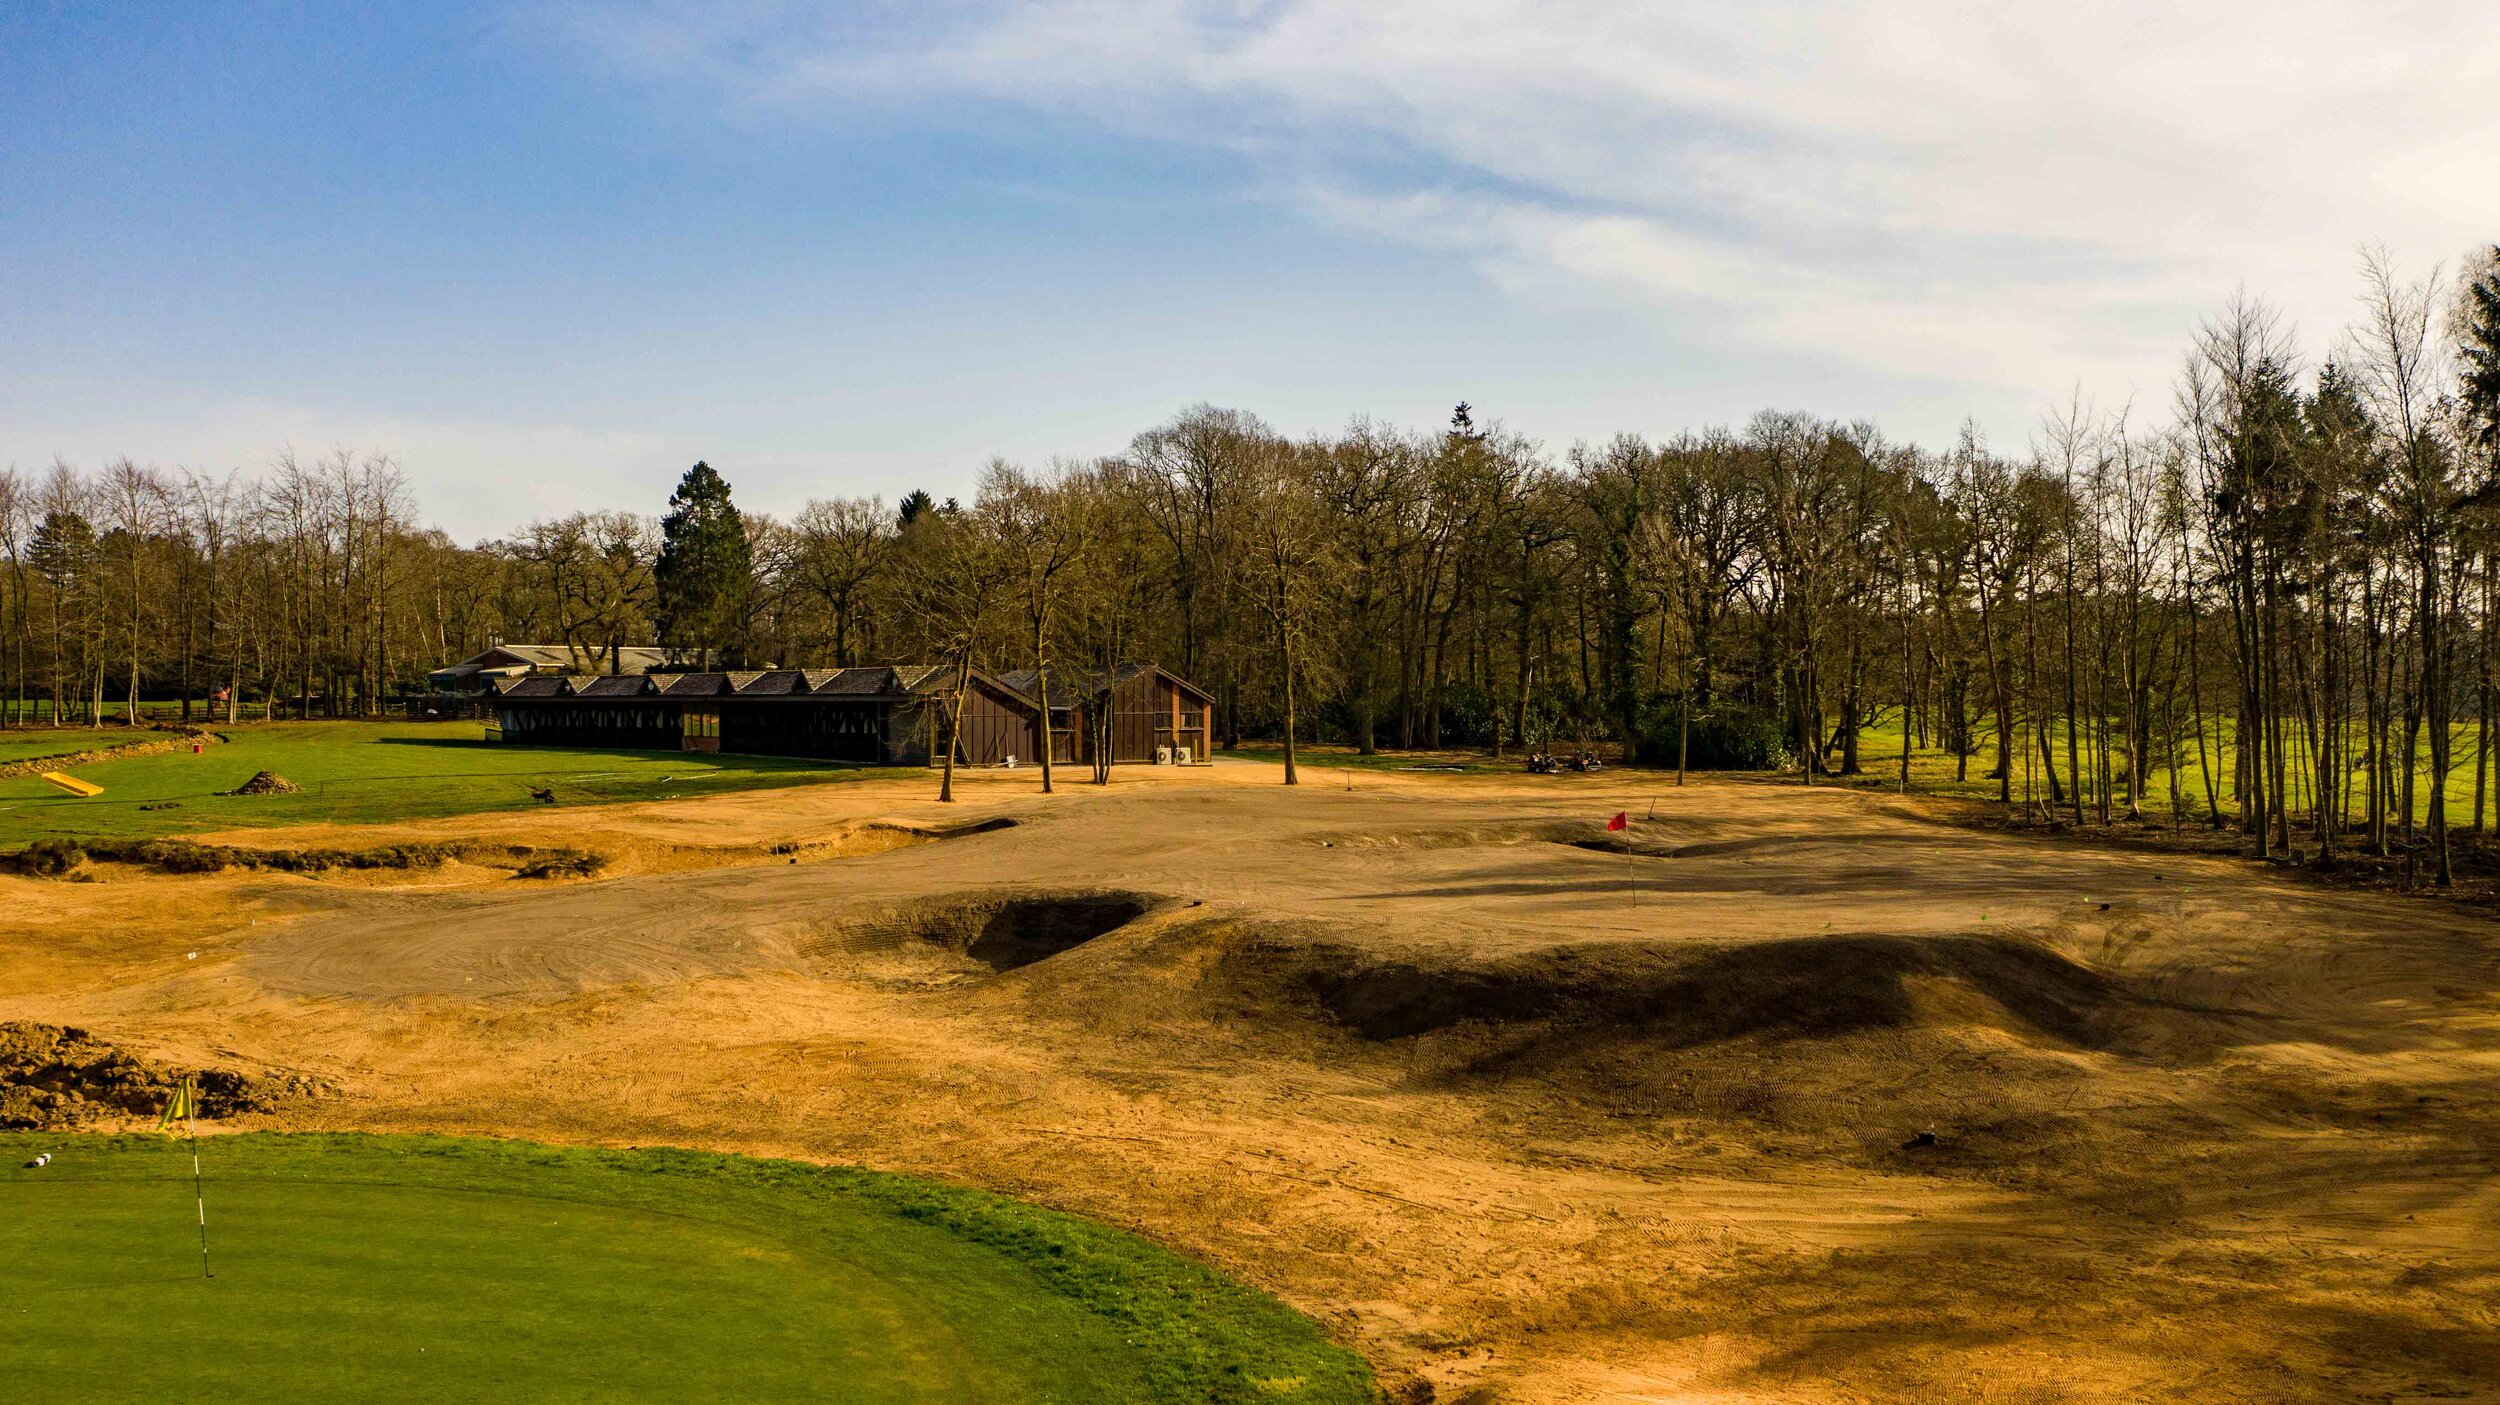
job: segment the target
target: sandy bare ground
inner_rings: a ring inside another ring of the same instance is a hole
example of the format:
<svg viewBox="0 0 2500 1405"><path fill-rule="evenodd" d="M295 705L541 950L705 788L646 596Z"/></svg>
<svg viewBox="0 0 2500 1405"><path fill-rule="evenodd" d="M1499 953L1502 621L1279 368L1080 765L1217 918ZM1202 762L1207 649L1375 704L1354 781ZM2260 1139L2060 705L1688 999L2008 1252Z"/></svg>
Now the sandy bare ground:
<svg viewBox="0 0 2500 1405"><path fill-rule="evenodd" d="M0 1015L78 1023L156 1054L317 1072L345 1089L294 1125L485 1132L621 1143L678 1143L867 1163L983 1184L1136 1228L1269 1288L1329 1322L1410 1399L1509 1401L2500 1399L2500 927L2455 907L2301 886L2242 863L2137 854L1965 831L1896 800L1738 782L1672 788L1640 776L1493 779L1317 774L1291 792L1246 762L1036 795L1033 773L971 777L963 803L941 809L921 785L886 782L274 837L334 844L452 836L601 848L616 876L550 885L455 869L402 882L104 872L97 883L0 881ZM1628 807L1632 854L1580 847Z"/></svg>

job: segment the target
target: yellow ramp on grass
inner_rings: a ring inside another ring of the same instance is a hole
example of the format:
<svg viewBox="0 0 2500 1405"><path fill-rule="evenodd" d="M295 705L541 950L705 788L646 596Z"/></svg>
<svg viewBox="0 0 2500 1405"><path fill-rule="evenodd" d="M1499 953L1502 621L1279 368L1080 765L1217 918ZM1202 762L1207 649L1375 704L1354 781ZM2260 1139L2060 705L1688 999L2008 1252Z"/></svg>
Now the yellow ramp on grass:
<svg viewBox="0 0 2500 1405"><path fill-rule="evenodd" d="M60 772L43 772L40 778L78 797L91 797L102 793L103 787Z"/></svg>

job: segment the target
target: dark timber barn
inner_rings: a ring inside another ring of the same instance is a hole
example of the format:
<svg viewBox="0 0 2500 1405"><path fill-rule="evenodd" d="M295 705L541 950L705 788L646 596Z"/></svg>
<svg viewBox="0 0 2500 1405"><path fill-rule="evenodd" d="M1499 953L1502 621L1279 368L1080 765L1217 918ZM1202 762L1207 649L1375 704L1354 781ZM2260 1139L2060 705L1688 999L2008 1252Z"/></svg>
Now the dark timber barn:
<svg viewBox="0 0 2500 1405"><path fill-rule="evenodd" d="M532 676L500 684L492 704L502 739L510 743L807 757L853 764L926 765L943 756L954 670L936 666L878 667L823 670L662 673L589 677ZM1127 665L1109 675L1114 761L1204 760L1211 705L1203 692L1152 665ZM968 765L1035 762L1041 741L1040 709L1034 697L1005 679L974 670L964 701L955 760ZM1090 760L1092 734L1085 709L1103 681L1069 676L1067 700L1053 696L1055 761ZM1063 682L1054 669L1054 693Z"/></svg>
<svg viewBox="0 0 2500 1405"><path fill-rule="evenodd" d="M1168 759L1199 763L1209 759L1213 697L1182 678L1152 664L1125 664L1105 675L1052 669L1048 680L1056 762L1090 762L1097 729L1089 723L1096 699L1108 696L1112 760L1128 764ZM1038 670L1026 669L999 674L999 681L1029 699L1037 699L1042 681Z"/></svg>

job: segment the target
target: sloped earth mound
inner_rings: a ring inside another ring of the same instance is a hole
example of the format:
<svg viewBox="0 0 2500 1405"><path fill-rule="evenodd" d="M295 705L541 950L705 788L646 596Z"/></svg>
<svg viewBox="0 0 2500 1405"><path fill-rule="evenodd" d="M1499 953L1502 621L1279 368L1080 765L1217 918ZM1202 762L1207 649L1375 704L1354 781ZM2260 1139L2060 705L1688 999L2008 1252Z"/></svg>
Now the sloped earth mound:
<svg viewBox="0 0 2500 1405"><path fill-rule="evenodd" d="M2225 1047L2263 1037L2267 1019L2247 1011L2197 1006L2070 959L2045 942L2004 934L1917 937L1846 934L1710 947L1688 943L1590 942L1487 960L1428 952L1392 957L1331 935L1242 932L1207 969L1201 993L1217 1016L1239 1027L1294 1025L1326 1045L1315 1056L1367 1063L1398 1087L1531 1105L1550 1131L1574 1121L1695 1117L1818 1154L2005 1182L2068 1183L2102 1171L2146 1137L2203 1135L2216 1129L2143 1119L2122 1138L2069 1111L2102 1058L2154 1069L2203 1066Z"/></svg>
<svg viewBox="0 0 2500 1405"><path fill-rule="evenodd" d="M184 1073L195 1075L203 1116L215 1118L241 1113L275 1111L325 1091L317 1081L296 1075L264 1076L217 1068L190 1070L141 1058L74 1027L23 1021L0 1022L0 1130L59 1130L86 1127L111 1120L159 1115Z"/></svg>
<svg viewBox="0 0 2500 1405"><path fill-rule="evenodd" d="M1605 816L1488 822L1466 825L1324 832L1309 837L1318 847L1355 850L1396 849L1419 851L1494 848L1539 843L1640 858L1683 859L1740 855L1829 843L1832 835L1753 833L1706 816L1679 814L1669 817L1626 810L1626 829L1609 830ZM1903 842L1910 838L1854 832L1846 836L1852 844Z"/></svg>
<svg viewBox="0 0 2500 1405"><path fill-rule="evenodd" d="M330 848L270 848L202 843L179 838L125 839L90 837L76 840L42 839L15 853L0 853L0 870L42 877L59 877L77 870L86 861L143 867L170 874L206 874L235 869L317 875L340 871L354 872L432 870L454 862L512 870L518 878L593 876L606 864L605 856L576 849L455 842L413 842L350 850Z"/></svg>
<svg viewBox="0 0 2500 1405"><path fill-rule="evenodd" d="M887 949L928 945L963 957L993 972L1012 971L1044 961L1130 924L1150 911L1159 900L1135 892L1090 890L1071 892L1012 891L916 902L844 924L834 937L801 945L802 954L821 955L851 943Z"/></svg>
<svg viewBox="0 0 2500 1405"><path fill-rule="evenodd" d="M1637 942L1600 942L1557 947L1490 963L1387 960L1352 946L1251 944L1234 955L1237 972L1260 971L1315 1003L1332 1022L1370 1041L1402 1039L1470 1024L1492 1030L1531 1024L1611 1028L1668 1048L1688 1048L1745 1038L1814 1038L1910 1026L1922 1015L1913 987L1922 977L1961 984L2000 1007L2015 1025L2034 1037L2096 1050L2126 1043L2133 1029L2120 1013L2139 1004L2122 985L2037 943L2005 935L1909 938L1848 934L1715 947Z"/></svg>
<svg viewBox="0 0 2500 1405"><path fill-rule="evenodd" d="M701 846L697 845L655 846L648 858L659 859L652 867L728 866L752 861L758 857L796 862L871 856L913 846L992 833L1016 827L1018 821L1008 817L995 817L951 826L875 821L848 824L828 835L805 840L780 841L762 845Z"/></svg>
<svg viewBox="0 0 2500 1405"><path fill-rule="evenodd" d="M272 771L261 770L235 789L222 793L231 796L251 796L300 793L301 787Z"/></svg>

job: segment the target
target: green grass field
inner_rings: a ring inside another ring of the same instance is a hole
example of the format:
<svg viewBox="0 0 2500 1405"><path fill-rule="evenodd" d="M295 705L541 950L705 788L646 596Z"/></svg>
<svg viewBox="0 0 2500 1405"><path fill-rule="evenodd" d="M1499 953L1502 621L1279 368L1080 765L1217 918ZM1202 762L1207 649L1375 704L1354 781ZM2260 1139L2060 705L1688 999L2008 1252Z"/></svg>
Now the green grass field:
<svg viewBox="0 0 2500 1405"><path fill-rule="evenodd" d="M160 739L163 735L144 728L108 727L99 729L82 727L42 728L0 730L0 764Z"/></svg>
<svg viewBox="0 0 2500 1405"><path fill-rule="evenodd" d="M1914 748L1911 755L1910 792L1993 801L1999 784L1984 777L1995 758L1994 730L1983 726L1981 752L1969 760L1967 779L1955 779L1955 757L1940 748ZM1862 735L1859 758L1865 773L1848 784L1891 789L1899 775L1902 733L1897 712ZM2461 829L2472 822L2476 729L2470 722L2452 731L2452 768L2445 787L2450 823ZM2206 718L2206 758L2216 769L2215 790L2226 813L2236 813L2237 800L2227 743L2234 730L2233 718ZM2030 788L2026 793L2025 755L2017 754L2011 791L2018 804L2027 796L2045 801L2048 790L2033 734L2018 726L2017 742L2027 750ZM2189 817L2208 814L2204 772L2198 765L2194 741L2184 741L2178 783ZM2294 737L2294 754L2287 758L2296 814L2306 814L2312 782L2309 760ZM2168 767L2156 764L2147 771L2146 813L2165 820L2170 816ZM2425 740L2419 748L2415 809L2418 820L2429 813L2430 748ZM2062 784L2071 785L2064 727L2052 725L2050 742ZM2366 785L2358 772L2352 782L2355 822L2364 813ZM2113 810L2124 809L2124 776L2117 778ZM2095 764L2088 745L2078 749L2087 770ZM2486 796L2487 815L2499 797ZM2123 757L2112 756L2112 768L2123 767Z"/></svg>
<svg viewBox="0 0 2500 1405"><path fill-rule="evenodd" d="M47 699L36 697L22 700L10 699L1 704L13 726L47 726L53 714ZM149 699L142 702L139 714L143 722L176 722L182 720L182 708L179 700ZM126 725L131 712L126 701L108 698L103 706L102 721L107 729ZM90 719L83 707L73 704L62 714L75 725L86 726ZM204 698L194 698L192 712L194 719L206 721L212 710Z"/></svg>
<svg viewBox="0 0 2500 1405"><path fill-rule="evenodd" d="M77 777L106 787L100 797L74 798L34 776L0 780L0 848L52 836L153 837L240 827L328 822L369 823L532 807L532 789L547 788L562 805L638 801L849 778L918 774L893 768L845 769L807 760L644 751L606 751L511 746L483 741L480 723L309 722L218 728L228 742L78 767ZM262 770L273 771L303 788L300 794L245 797L220 796Z"/></svg>
<svg viewBox="0 0 2500 1405"><path fill-rule="evenodd" d="M1524 758L1512 754L1496 759L1481 751L1453 749L1438 753L1383 751L1367 758L1338 743L1311 743L1298 748L1297 759L1312 785L1349 770L1358 775L1374 771L1516 776L1524 773ZM1911 793L1994 801L1999 785L1985 776L1995 757L1993 730L1982 726L1982 751L1970 759L1966 776L1957 779L1955 757L1940 748L1918 746L1912 750L1909 787ZM1897 710L1861 734L1859 776L1817 781L1870 789L1892 789L1899 776L1902 733ZM2446 796L2451 823L2461 830L2473 819L2475 723L2455 727ZM2206 758L2217 770L2215 787L2225 814L2235 814L2238 805L2227 746L2234 724L2232 718L2206 718ZM2033 733L2020 727L2012 797L2045 801L2049 790ZM2188 817L2207 815L2206 779L2191 742L2183 742L2179 785ZM2148 816L2170 818L2168 768L2157 764L2149 769L2145 807ZM2289 757L2295 813L2305 815L2313 782L2306 753ZM2428 816L2430 746L2421 743L2415 807L2417 819ZM1218 754L1280 764L1282 747L1263 741ZM2061 783L2071 787L2064 727L2052 724L2049 732ZM2486 815L2500 821L2500 758L2495 758L2494 793L2486 797ZM2365 804L2357 775L2352 809L2357 823ZM1779 773L1728 773L1798 779L1794 765ZM1641 776L1672 770L1672 764L1636 770ZM2112 809L2123 812L2123 776ZM2080 748L2085 767L2095 764L2087 748ZM1567 755L1572 745L1555 742L1553 750Z"/></svg>
<svg viewBox="0 0 2500 1405"><path fill-rule="evenodd" d="M203 1139L212 1279L202 1280L188 1150L168 1137L0 1134L0 1254L10 1289L0 1307L0 1394L57 1405L113 1400L217 1400L1342 1402L1371 1399L1368 1369L1283 1304L1128 1234L979 1192L896 1176L679 1151L611 1151L447 1138L253 1134Z"/></svg>

